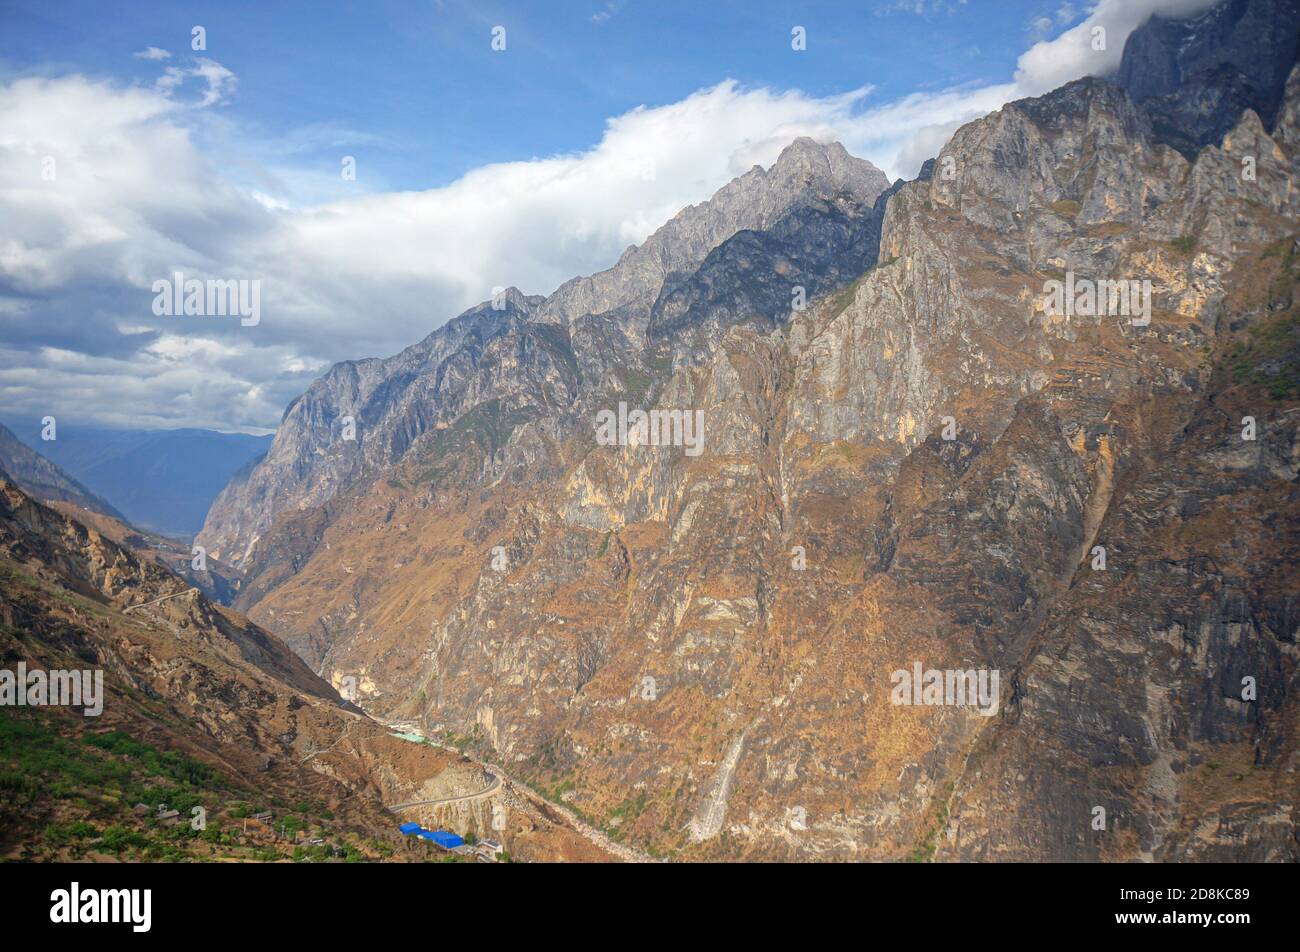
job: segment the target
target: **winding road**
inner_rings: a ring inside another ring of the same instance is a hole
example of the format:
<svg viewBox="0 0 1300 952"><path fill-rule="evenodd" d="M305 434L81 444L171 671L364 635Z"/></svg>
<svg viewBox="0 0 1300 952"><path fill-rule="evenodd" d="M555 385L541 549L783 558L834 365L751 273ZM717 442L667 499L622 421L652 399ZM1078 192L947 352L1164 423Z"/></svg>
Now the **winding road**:
<svg viewBox="0 0 1300 952"><path fill-rule="evenodd" d="M564 806L546 798L527 785L510 779L503 769L495 765L483 763L482 767L494 777L493 785L478 793L449 798L412 801L387 807L393 813L418 806L429 806L476 800L495 794L508 783L506 794L526 800L533 809L548 814L553 821L558 818L560 822L602 850L626 862L633 863L645 863L662 862L628 845L616 842L612 838L583 821ZM420 734L422 738L419 742L457 753L462 753L455 748L444 746ZM411 730L411 724L385 723L390 730L401 732Z"/></svg>
<svg viewBox="0 0 1300 952"><path fill-rule="evenodd" d="M159 602L189 594L198 594L200 590L193 587L184 591L173 593L141 603L125 607L122 612L124 614L129 613L136 609L159 603Z"/></svg>
<svg viewBox="0 0 1300 952"><path fill-rule="evenodd" d="M503 779L497 768L490 765L483 765L485 770L492 775L493 781L491 785L482 791L476 793L447 798L418 800L394 805L389 807L390 812L395 812L419 806L433 806L478 800L495 794L502 787Z"/></svg>

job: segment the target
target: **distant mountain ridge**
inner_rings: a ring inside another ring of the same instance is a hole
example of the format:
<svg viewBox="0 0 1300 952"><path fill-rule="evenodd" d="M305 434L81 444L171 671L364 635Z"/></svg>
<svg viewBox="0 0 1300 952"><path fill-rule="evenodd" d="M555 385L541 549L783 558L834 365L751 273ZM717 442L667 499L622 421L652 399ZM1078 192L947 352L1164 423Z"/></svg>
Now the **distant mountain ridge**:
<svg viewBox="0 0 1300 952"><path fill-rule="evenodd" d="M42 441L38 424L10 421L15 433L29 447L55 463L90 490L110 501L131 524L187 542L198 532L212 501L235 473L263 454L273 438L190 428L167 430L121 429L83 425L60 420L56 440Z"/></svg>
<svg viewBox="0 0 1300 952"><path fill-rule="evenodd" d="M0 470L30 494L40 499L66 501L120 519L125 518L113 506L73 478L60 467L19 439L10 429L0 423Z"/></svg>

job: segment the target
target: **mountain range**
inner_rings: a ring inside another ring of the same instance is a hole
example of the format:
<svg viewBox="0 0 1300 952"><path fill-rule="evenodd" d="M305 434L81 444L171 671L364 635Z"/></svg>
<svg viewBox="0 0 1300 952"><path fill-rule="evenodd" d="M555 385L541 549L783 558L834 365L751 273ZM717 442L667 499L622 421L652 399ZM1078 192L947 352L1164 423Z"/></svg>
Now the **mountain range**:
<svg viewBox="0 0 1300 952"><path fill-rule="evenodd" d="M59 420L54 440L43 440L39 422L9 420L12 431L28 448L44 456L94 493L114 503L124 519L141 528L188 543L200 529L213 500L235 473L261 456L270 445L271 437L197 429L150 430L100 427Z"/></svg>
<svg viewBox="0 0 1300 952"><path fill-rule="evenodd" d="M1296 67L1297 3L1233 0L1188 21L1153 20L1130 36L1114 79L1083 79L962 126L916 181L894 183L837 144L803 139L669 222L610 269L536 298L512 291L472 309L393 358L339 363L290 406L266 456L221 492L198 539L245 574L236 602L333 682L356 678L365 709L473 738L476 749L638 847L675 858L1212 859L1297 859L1297 467L1300 463L1300 372L1294 283L1300 271L1300 73ZM702 413L703 454L655 444L599 445L592 421L621 407ZM898 705L891 677L921 669L998 672L996 717L963 707ZM1054 310L1048 290L1099 283L1102 302Z"/></svg>
<svg viewBox="0 0 1300 952"><path fill-rule="evenodd" d="M141 732L155 725L196 758L267 757L285 805L324 774L316 814L360 856L386 856L376 805L445 797L498 777L511 809L506 848L527 858L721 860L1295 861L1300 858L1300 300L1300 1L1228 0L1190 19L1152 19L1129 36L1118 71L1014 102L959 128L914 181L894 181L837 143L795 138L770 168L756 167L669 221L605 272L571 280L546 297L506 289L394 356L337 363L287 408L270 446L249 457L214 500L195 541L236 577L218 602L6 481L0 517L6 659L104 658ZM229 772L222 803L242 802L251 761ZM443 744L403 747L382 725L408 726ZM482 802L455 821L485 832Z"/></svg>

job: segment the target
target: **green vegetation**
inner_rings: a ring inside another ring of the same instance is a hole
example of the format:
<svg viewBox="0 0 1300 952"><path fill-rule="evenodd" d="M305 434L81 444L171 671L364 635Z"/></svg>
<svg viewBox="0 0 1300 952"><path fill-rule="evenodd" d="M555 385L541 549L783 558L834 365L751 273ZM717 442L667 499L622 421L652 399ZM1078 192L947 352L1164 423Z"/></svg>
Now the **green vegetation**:
<svg viewBox="0 0 1300 952"><path fill-rule="evenodd" d="M1195 236L1188 235L1180 237L1169 242L1170 247L1185 255L1191 255L1196 248L1197 240Z"/></svg>
<svg viewBox="0 0 1300 952"><path fill-rule="evenodd" d="M78 812L85 816L45 823L35 840L42 849L74 848L77 852L90 848L108 852L143 851L151 858L184 856L184 851L128 823L133 804L144 803L152 810L161 803L187 817L194 806L212 807L220 801L224 783L210 767L181 752L159 750L117 731L70 738L59 732L59 715L29 710L20 712L8 708L0 721L0 825L28 824L52 813ZM198 836L185 821L159 834L174 841Z"/></svg>
<svg viewBox="0 0 1300 952"><path fill-rule="evenodd" d="M76 842L94 838L99 836L99 829L93 825L82 820L77 820L59 823L51 823L44 828L41 834L41 839L45 842L55 846L61 846Z"/></svg>
<svg viewBox="0 0 1300 952"><path fill-rule="evenodd" d="M99 843L102 849L118 854L133 848L143 850L151 846L151 840L148 835L119 824L114 824L105 829Z"/></svg>
<svg viewBox="0 0 1300 952"><path fill-rule="evenodd" d="M1268 247L1263 257L1281 257L1282 272L1269 285L1266 299L1268 307L1263 316L1248 326L1243 333L1238 333L1224 351L1216 371L1218 384L1260 388L1275 400L1291 400L1300 398L1300 312L1294 299L1296 282L1300 279L1300 262L1294 252L1294 241L1287 239Z"/></svg>
<svg viewBox="0 0 1300 952"><path fill-rule="evenodd" d="M442 733L442 746L453 748L464 755L467 750L477 750L483 747L485 739L481 725L475 724L468 735L459 735L449 729Z"/></svg>
<svg viewBox="0 0 1300 952"><path fill-rule="evenodd" d="M561 325L547 324L528 324L529 332L541 340L549 354L565 367L576 382L581 382L582 377L580 369L573 351L567 329Z"/></svg>
<svg viewBox="0 0 1300 952"><path fill-rule="evenodd" d="M548 800L557 803L565 803L564 795L576 788L574 779L564 779L553 785L548 786L539 782L528 782L529 786Z"/></svg>
<svg viewBox="0 0 1300 952"><path fill-rule="evenodd" d="M928 862L933 859L937 849L937 837L945 829L948 818L948 799L952 796L953 784L950 782L945 789L943 798L934 811L933 819L928 825L920 840L909 857L907 861L919 863Z"/></svg>
<svg viewBox="0 0 1300 952"><path fill-rule="evenodd" d="M117 760L88 756L48 726L49 715L6 709L5 715L0 717L0 788L16 795L23 795L25 800L17 801L10 797L10 803L32 802L43 794L57 798L71 798L85 791L121 789L132 781L133 772L130 766Z"/></svg>
<svg viewBox="0 0 1300 952"><path fill-rule="evenodd" d="M0 830L31 830L23 836L28 856L49 858L68 853L75 859L94 852L150 861L190 861L218 854L270 861L285 858L277 849L246 840L238 827L223 828L218 817L221 813L237 821L266 809L208 765L180 752L160 750L117 730L101 733L69 734L87 726L55 713L33 709L6 708L0 715ZM302 798L290 805L272 797L278 815L273 829L292 839L304 830L321 837L321 824L335 817L323 802ZM346 862L366 861L367 853L340 840L327 847L304 845L292 857L305 863L340 857ZM207 828L195 831L190 824L191 810L200 806L208 810ZM158 823L153 813L162 804L180 814L171 824ZM377 842L373 853L391 856L393 847ZM134 805L143 804L149 809L137 816Z"/></svg>
<svg viewBox="0 0 1300 952"><path fill-rule="evenodd" d="M533 790L547 800L564 808L584 822L595 828L600 828L601 824L594 818L588 815L580 808L570 801L565 799L565 794L577 788L573 778L567 778L549 786L537 780L523 779L524 783Z"/></svg>
<svg viewBox="0 0 1300 952"><path fill-rule="evenodd" d="M615 368L622 382L624 392L618 396L631 406L641 406L645 403L655 381L654 377L639 370L620 365Z"/></svg>
<svg viewBox="0 0 1300 952"><path fill-rule="evenodd" d="M83 739L86 744L114 754L120 755L139 764L150 775L168 778L183 784L204 787L212 785L216 779L215 770L187 755L173 751L161 752L147 745L134 740L119 730L109 733L88 735Z"/></svg>
<svg viewBox="0 0 1300 952"><path fill-rule="evenodd" d="M465 460L473 460L496 452L509 438L514 429L530 421L536 415L530 410L517 410L503 413L500 399L496 398L479 405L466 412L445 430L437 431L431 448L422 461L424 468L417 479L425 483L439 483L449 478Z"/></svg>
<svg viewBox="0 0 1300 952"><path fill-rule="evenodd" d="M634 797L627 798L610 812L605 827L606 833L615 840L621 840L626 834L627 829L634 825L639 818L645 811L648 804L648 791L642 790Z"/></svg>
<svg viewBox="0 0 1300 952"><path fill-rule="evenodd" d="M1081 209L1081 204L1073 200L1063 199L1053 202L1050 206L1053 212L1062 217L1072 219L1076 217Z"/></svg>

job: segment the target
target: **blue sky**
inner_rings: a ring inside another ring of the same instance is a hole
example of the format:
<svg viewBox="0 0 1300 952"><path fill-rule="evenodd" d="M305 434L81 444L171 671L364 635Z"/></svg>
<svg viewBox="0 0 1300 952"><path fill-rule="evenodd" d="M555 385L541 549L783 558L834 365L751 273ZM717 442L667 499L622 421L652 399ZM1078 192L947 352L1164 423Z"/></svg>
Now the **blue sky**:
<svg viewBox="0 0 1300 952"><path fill-rule="evenodd" d="M604 0L520 4L459 2L123 3L0 1L0 416L59 414L84 424L269 431L290 402L334 361L393 354L505 285L544 295L571 277L604 269L688 204L705 200L734 176L771 161L797 135L840 141L893 176L910 177L962 123L1085 75L1106 75L1117 66L1126 35L1154 12L1177 15L1203 9L1215 0L912 0L807 3ZM257 323L156 314L152 287L180 271L188 278L256 283L262 304ZM206 50L190 49L195 24L206 30ZM790 48L795 25L806 29L807 49ZM505 27L506 50L491 49L492 29ZM1088 42L1097 26L1109 31L1104 50Z"/></svg>
<svg viewBox="0 0 1300 952"><path fill-rule="evenodd" d="M106 18L103 3L28 1L7 4L7 28L0 33L0 64L9 76L78 71L149 83L158 70L131 54L151 46L185 56L193 24L207 29L207 54L239 76L239 93L227 108L265 135L289 129L315 132L294 142L300 158L334 162L342 145L365 153L371 181L398 190L443 185L478 165L587 149L600 138L606 120L636 107L676 102L727 77L751 87L799 90L822 97L871 84L882 101L921 91L1004 80L1014 72L1017 58L1040 32L1040 17L1063 26L1080 19L1085 6L1050 0L992 0L964 3L916 3L675 2L572 0L550 3L405 2L325 3L125 3ZM497 24L507 27L505 55L490 50L490 29ZM790 49L793 25L807 29L810 49L801 54Z"/></svg>

